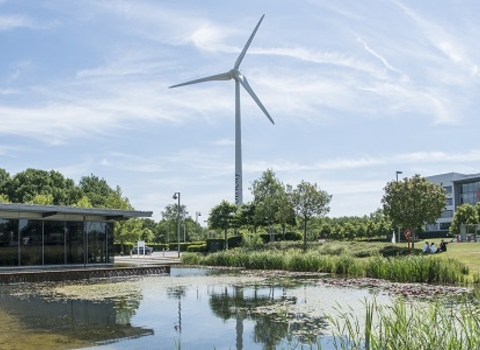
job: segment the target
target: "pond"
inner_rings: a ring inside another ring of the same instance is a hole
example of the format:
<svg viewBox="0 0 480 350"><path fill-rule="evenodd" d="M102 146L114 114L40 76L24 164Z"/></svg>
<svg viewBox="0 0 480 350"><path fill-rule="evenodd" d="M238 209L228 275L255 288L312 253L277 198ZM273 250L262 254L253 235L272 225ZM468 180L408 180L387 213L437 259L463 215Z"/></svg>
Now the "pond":
<svg viewBox="0 0 480 350"><path fill-rule="evenodd" d="M332 332L325 316L334 314L344 307L362 317L365 302L373 299L382 304L392 303L393 297L382 288L367 286L362 288L349 284L322 283L323 277L306 275L291 276L196 268L172 268L170 276L146 276L84 282L45 283L13 285L0 287L0 349L36 349L211 349L276 349L313 348L332 349Z"/></svg>

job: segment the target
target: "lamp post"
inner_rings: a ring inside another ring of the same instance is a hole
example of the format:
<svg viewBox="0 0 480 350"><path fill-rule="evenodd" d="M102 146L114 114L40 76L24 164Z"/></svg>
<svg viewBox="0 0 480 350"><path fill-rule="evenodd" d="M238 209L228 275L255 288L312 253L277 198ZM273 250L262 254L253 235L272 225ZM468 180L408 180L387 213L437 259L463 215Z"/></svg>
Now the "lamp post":
<svg viewBox="0 0 480 350"><path fill-rule="evenodd" d="M198 223L198 217L201 216L201 212L197 211L196 214L196 225L197 241L199 238L199 233L198 230L199 232L198 228L199 230Z"/></svg>
<svg viewBox="0 0 480 350"><path fill-rule="evenodd" d="M180 258L180 192L175 192L172 198L178 200L177 205L177 244L178 258Z"/></svg>
<svg viewBox="0 0 480 350"><path fill-rule="evenodd" d="M396 182L398 182L398 178L399 174L403 174L403 172L401 171L396 171ZM400 231L400 227L398 227L398 237L397 242L400 243L400 237L401 239Z"/></svg>
<svg viewBox="0 0 480 350"><path fill-rule="evenodd" d="M398 176L399 174L403 174L403 172L401 171L396 171L396 180L398 183Z"/></svg>

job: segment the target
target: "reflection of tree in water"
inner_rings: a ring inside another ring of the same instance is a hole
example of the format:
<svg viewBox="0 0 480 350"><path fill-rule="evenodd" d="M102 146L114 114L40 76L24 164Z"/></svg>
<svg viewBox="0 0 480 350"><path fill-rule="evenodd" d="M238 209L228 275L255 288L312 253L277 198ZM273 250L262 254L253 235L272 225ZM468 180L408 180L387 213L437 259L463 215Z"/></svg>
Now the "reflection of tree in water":
<svg viewBox="0 0 480 350"><path fill-rule="evenodd" d="M237 350L243 349L243 321L247 319L255 321L253 338L255 342L264 344L264 349L275 349L280 342L285 341L291 344L295 341L305 343L312 344L317 342L318 329L326 327L327 323L324 318L307 318L306 323L304 315L294 315L283 312L285 305L297 303L296 297L287 297L285 288L280 288L272 286L265 286L243 287L235 286L233 287L224 287L219 291L212 289L209 302L211 308L215 315L223 320L236 319L236 329L237 333L236 346Z"/></svg>
<svg viewBox="0 0 480 350"><path fill-rule="evenodd" d="M133 316L135 315L140 305L140 303L142 296L139 292L138 295L118 298L119 299L114 300L115 307L116 313L116 324L129 325Z"/></svg>
<svg viewBox="0 0 480 350"><path fill-rule="evenodd" d="M177 287L173 287L167 288L167 293L168 297L169 297L177 299L178 303L178 321L174 326L175 330L179 333L183 332L182 331L181 307L181 300L186 294L186 288L183 286L175 286Z"/></svg>

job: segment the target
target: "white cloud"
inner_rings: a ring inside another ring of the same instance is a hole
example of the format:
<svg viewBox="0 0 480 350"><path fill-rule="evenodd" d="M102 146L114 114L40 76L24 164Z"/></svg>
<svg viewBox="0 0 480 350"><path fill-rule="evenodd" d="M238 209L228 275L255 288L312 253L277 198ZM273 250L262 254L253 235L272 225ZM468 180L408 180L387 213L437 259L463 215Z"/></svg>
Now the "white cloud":
<svg viewBox="0 0 480 350"><path fill-rule="evenodd" d="M19 28L32 28L35 26L34 25L31 19L26 16L20 15L0 15L0 32L2 31L6 31Z"/></svg>

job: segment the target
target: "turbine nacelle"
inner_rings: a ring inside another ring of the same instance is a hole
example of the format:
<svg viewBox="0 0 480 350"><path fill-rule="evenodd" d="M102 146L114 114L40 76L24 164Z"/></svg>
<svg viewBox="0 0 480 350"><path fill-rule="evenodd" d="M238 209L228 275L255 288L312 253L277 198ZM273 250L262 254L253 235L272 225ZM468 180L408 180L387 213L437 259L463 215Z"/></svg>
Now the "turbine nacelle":
<svg viewBox="0 0 480 350"><path fill-rule="evenodd" d="M232 79L239 80L242 76L241 72L236 68L232 68L228 73Z"/></svg>

